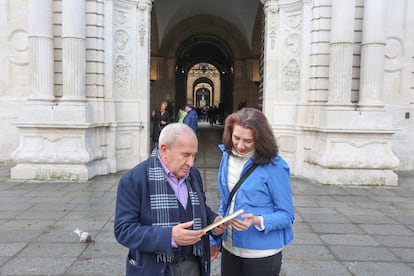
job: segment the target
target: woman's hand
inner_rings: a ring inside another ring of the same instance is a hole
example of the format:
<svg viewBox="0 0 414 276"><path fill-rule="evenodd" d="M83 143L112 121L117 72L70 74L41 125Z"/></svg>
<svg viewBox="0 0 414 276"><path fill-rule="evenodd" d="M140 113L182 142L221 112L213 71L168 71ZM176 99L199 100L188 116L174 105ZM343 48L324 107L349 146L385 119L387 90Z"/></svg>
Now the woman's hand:
<svg viewBox="0 0 414 276"><path fill-rule="evenodd" d="M251 225L257 223L258 218L253 215L254 214L248 213L250 214L242 214L241 217L245 220L241 220L236 218L231 220L231 223L232 227L239 231L244 231L248 229Z"/></svg>
<svg viewBox="0 0 414 276"><path fill-rule="evenodd" d="M221 224L218 226L214 228L213 229L214 234L219 235L223 234L226 229L229 222L228 222ZM221 216L217 216L214 221L215 222L219 221L220 220L224 218Z"/></svg>
<svg viewBox="0 0 414 276"><path fill-rule="evenodd" d="M211 261L215 260L218 256L220 252L220 251L219 247L214 245L210 245L210 255L211 255L210 259Z"/></svg>

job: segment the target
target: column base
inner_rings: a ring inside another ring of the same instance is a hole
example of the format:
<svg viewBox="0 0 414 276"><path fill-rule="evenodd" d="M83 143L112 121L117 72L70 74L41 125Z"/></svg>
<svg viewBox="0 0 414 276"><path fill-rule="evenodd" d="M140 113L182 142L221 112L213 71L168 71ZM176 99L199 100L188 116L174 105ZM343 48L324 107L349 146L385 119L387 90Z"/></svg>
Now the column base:
<svg viewBox="0 0 414 276"><path fill-rule="evenodd" d="M380 110L374 111L353 111L349 110L337 111L325 109L321 111L320 126L305 131L308 142L304 149L304 163L302 175L323 184L346 185L377 185L397 186L399 177L392 171L399 166L399 159L392 153L391 143L395 130L391 129L390 117Z"/></svg>
<svg viewBox="0 0 414 276"><path fill-rule="evenodd" d="M20 134L20 142L19 146L11 155L12 159L16 162L16 166L11 169L11 179L61 180L85 181L97 175L108 174L112 172L109 158L107 157L108 146L105 138L108 125L100 125L78 124L79 125L53 124L46 125L37 123L35 124L17 124Z"/></svg>
<svg viewBox="0 0 414 276"><path fill-rule="evenodd" d="M313 164L307 164L304 171L305 172L304 177L315 180L317 182L322 184L339 185L371 186L398 186L398 175L389 169L334 169L326 168Z"/></svg>
<svg viewBox="0 0 414 276"><path fill-rule="evenodd" d="M86 181L92 178L97 175L97 164L89 164L85 165L81 164L54 164L18 163L15 167L11 168L11 179L35 180L70 181Z"/></svg>

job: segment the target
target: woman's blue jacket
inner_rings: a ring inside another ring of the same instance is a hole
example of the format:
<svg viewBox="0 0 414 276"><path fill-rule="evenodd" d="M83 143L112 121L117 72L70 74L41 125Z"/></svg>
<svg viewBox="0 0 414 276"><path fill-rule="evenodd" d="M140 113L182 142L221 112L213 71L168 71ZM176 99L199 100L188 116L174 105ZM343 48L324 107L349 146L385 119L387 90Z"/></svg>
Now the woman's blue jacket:
<svg viewBox="0 0 414 276"><path fill-rule="evenodd" d="M254 226L245 231L238 231L232 228L233 245L240 248L253 249L257 250L276 249L281 248L293 241L293 232L292 227L294 220L294 212L290 181L290 172L288 164L280 156L276 156L272 163L258 166L242 184L235 195L235 202L234 211L240 209L244 209L244 213L251 213L256 216L263 216L264 222L265 230L261 231L257 230ZM220 164L218 177L220 196L220 200L219 215L225 216L226 212L225 209L230 192L228 188L228 153L224 151L224 146L220 145L223 155ZM252 159L249 159L242 170L242 174L253 164ZM218 245L218 241L210 239L213 244ZM226 240L227 236L224 232L222 239Z"/></svg>

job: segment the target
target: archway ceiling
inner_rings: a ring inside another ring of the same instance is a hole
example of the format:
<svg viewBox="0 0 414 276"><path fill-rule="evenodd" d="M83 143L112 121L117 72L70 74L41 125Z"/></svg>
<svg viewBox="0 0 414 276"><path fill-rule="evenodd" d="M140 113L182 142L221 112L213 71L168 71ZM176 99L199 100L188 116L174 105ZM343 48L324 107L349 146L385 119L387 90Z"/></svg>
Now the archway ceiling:
<svg viewBox="0 0 414 276"><path fill-rule="evenodd" d="M218 46L209 44L204 42L199 44L194 43L189 46L192 46L188 48L184 46L182 47L182 51L178 53L177 58L177 65L180 66L180 70L184 70L186 73L194 65L201 62L207 62L212 64L217 67L221 72L230 70L231 64L231 57L227 55Z"/></svg>
<svg viewBox="0 0 414 276"><path fill-rule="evenodd" d="M228 21L240 29L240 32L246 36L246 40L251 43L255 20L260 1L258 0L187 0L154 0L154 6L158 28L159 37L159 41L163 41L163 37L168 31L168 30L181 21L187 18L199 15L212 15L220 17Z"/></svg>

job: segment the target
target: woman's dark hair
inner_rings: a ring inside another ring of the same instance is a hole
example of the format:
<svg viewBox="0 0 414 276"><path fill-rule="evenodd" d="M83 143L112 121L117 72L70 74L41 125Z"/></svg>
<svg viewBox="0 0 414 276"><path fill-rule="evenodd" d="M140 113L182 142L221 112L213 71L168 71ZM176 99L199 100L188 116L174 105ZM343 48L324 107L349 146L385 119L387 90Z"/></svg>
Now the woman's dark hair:
<svg viewBox="0 0 414 276"><path fill-rule="evenodd" d="M232 133L236 124L242 127L251 129L252 130L255 147L255 154L253 162L260 165L270 163L274 157L278 156L278 147L271 128L265 115L260 111L254 108L244 108L231 114L226 118L225 123L223 137L223 141L226 151L230 154L232 154L233 145L232 140Z"/></svg>

